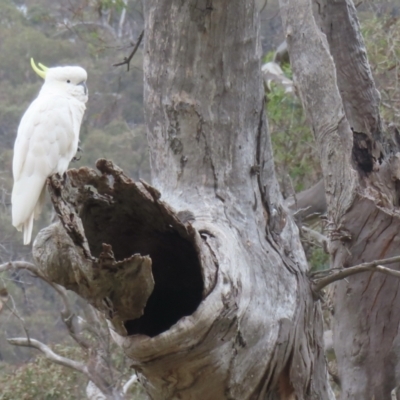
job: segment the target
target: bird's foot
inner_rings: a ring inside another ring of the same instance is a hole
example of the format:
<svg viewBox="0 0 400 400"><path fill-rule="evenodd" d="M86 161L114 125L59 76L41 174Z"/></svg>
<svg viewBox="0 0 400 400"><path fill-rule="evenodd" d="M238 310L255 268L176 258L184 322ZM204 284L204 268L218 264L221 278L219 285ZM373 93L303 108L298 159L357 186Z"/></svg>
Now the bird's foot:
<svg viewBox="0 0 400 400"><path fill-rule="evenodd" d="M72 159L71 161L74 162L79 161L81 158L81 156L77 157L76 154ZM77 153L82 152L83 154L83 149L79 146L78 145L77 152Z"/></svg>

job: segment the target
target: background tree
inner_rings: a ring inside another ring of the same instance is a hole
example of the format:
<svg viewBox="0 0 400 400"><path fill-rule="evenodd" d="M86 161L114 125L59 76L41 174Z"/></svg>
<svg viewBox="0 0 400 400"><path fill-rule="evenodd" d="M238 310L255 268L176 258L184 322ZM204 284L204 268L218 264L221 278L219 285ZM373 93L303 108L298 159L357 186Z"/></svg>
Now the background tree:
<svg viewBox="0 0 400 400"><path fill-rule="evenodd" d="M325 186L331 267L342 269L377 259L389 258L399 254L397 241L399 229L398 210L398 144L384 135L379 109L380 97L373 80L358 22L355 8L351 0L319 2L319 16L322 29L326 36L321 33L314 20L310 2L306 0L298 2L281 1L282 13L294 75L304 107L309 117L319 150ZM337 358L342 392L342 398L388 398L397 385L398 355L398 311L397 290L399 282L374 271L348 277L335 283L332 294L334 346ZM391 268L397 270L399 266L397 258L391 262Z"/></svg>

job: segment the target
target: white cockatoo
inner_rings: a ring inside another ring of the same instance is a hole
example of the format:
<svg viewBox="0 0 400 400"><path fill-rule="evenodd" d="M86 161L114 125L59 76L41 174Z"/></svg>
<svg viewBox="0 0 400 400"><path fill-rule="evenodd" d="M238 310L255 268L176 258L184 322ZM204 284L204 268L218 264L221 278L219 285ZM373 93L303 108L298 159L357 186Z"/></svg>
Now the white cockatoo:
<svg viewBox="0 0 400 400"><path fill-rule="evenodd" d="M21 119L14 148L13 167L14 184L12 194L12 223L20 232L23 228L24 238L24 244L30 244L34 218L36 219L40 213L45 199L46 185L47 178L53 174L57 173L61 175L65 173L70 162L77 152L80 128L88 97L88 93L86 85L87 73L83 68L76 66L71 66L48 68L39 63L39 68L31 58L31 66L37 74L45 80L37 98L33 101Z"/></svg>

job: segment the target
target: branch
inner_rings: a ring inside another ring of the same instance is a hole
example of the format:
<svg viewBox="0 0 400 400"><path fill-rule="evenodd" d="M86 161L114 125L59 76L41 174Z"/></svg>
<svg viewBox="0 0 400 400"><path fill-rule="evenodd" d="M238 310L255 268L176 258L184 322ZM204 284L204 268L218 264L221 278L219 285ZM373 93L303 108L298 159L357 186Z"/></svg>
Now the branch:
<svg viewBox="0 0 400 400"><path fill-rule="evenodd" d="M85 364L66 358L55 353L47 346L41 342L35 339L17 338L11 338L6 340L11 344L18 346L34 348L40 351L44 354L46 358L57 364L73 369L80 372L84 374L91 380L93 379L87 368Z"/></svg>
<svg viewBox="0 0 400 400"><path fill-rule="evenodd" d="M17 261L15 262L8 262L0 265L0 273L8 271L11 269L23 269L28 270L34 274L38 275L38 271L33 263L22 261ZM9 310L21 323L23 329L29 341L30 334L27 328L26 328L24 319L20 316L16 309L12 296L9 296L13 304L12 308L5 304L4 304Z"/></svg>
<svg viewBox="0 0 400 400"><path fill-rule="evenodd" d="M85 349L90 349L91 345L90 341L85 338L77 329L75 322L78 317L72 312L66 289L61 286L48 281L47 281L60 296L62 300L63 304L63 309L60 313L63 321L68 330L71 337L76 341L78 345Z"/></svg>
<svg viewBox="0 0 400 400"><path fill-rule="evenodd" d="M8 262L0 265L0 273L3 272L9 271L11 269L25 269L39 276L39 272L36 268L36 266L32 263L24 261L17 261L13 262Z"/></svg>
<svg viewBox="0 0 400 400"><path fill-rule="evenodd" d="M310 228L306 226L302 226L301 229L303 231L307 234L312 238L316 240L321 246L326 247L329 242L329 239L324 235L317 231Z"/></svg>
<svg viewBox="0 0 400 400"><path fill-rule="evenodd" d="M130 378L124 385L122 390L123 394L127 394L130 388L134 383L138 382L138 378L135 372Z"/></svg>
<svg viewBox="0 0 400 400"><path fill-rule="evenodd" d="M143 30L140 35L130 55L129 56L124 58L124 62L123 60L122 62L115 64L112 65L116 67L121 66L127 64L127 71L129 71L130 65L130 63L134 55L138 49L141 42L143 38L144 34L144 30Z"/></svg>
<svg viewBox="0 0 400 400"><path fill-rule="evenodd" d="M302 221L311 219L323 214L326 213L327 206L326 201L324 181L321 179L318 183L312 186L312 187L287 198L285 201L285 205L292 211L294 216L296 220Z"/></svg>
<svg viewBox="0 0 400 400"><path fill-rule="evenodd" d="M34 264L22 261L11 262L0 265L0 272L4 272L14 268L24 269L28 270L36 276L48 283L60 296L63 303L63 309L61 312L62 319L68 330L71 337L84 349L89 350L89 353L95 361L89 362L87 366L85 364L62 357L53 352L49 347L34 339L30 339L22 319L15 311L10 309L21 321L26 334L27 338L8 339L9 343L15 345L35 348L39 350L49 359L54 362L77 370L85 374L102 393L109 395L113 395L115 399L120 399L120 396L106 380L99 371L99 367L103 360L97 360L98 350L81 334L80 323L77 323L77 317L72 311L68 297L67 292L65 288L52 282L41 273ZM91 322L93 326L93 320Z"/></svg>
<svg viewBox="0 0 400 400"><path fill-rule="evenodd" d="M400 279L400 271L399 271L384 267L382 265L395 263L400 261L400 256L396 256L390 258L372 261L372 262L363 263L352 267L344 268L338 268L332 269L325 271L319 271L311 274L312 284L313 291L317 293L326 286L336 281L343 279L347 277L358 273L371 271L372 272L380 272Z"/></svg>
<svg viewBox="0 0 400 400"><path fill-rule="evenodd" d="M87 349L90 347L90 342L77 332L76 327L74 324L74 320L76 319L76 315L71 311L71 307L69 301L66 290L63 287L52 282L40 273L40 272L35 265L29 262L21 261L17 261L15 262L10 262L0 265L0 273L7 271L11 269L21 269L28 270L37 277L41 279L51 286L60 296L63 304L63 309L60 313L63 321L67 328L71 336L82 348ZM22 319L21 317L14 313L21 321Z"/></svg>

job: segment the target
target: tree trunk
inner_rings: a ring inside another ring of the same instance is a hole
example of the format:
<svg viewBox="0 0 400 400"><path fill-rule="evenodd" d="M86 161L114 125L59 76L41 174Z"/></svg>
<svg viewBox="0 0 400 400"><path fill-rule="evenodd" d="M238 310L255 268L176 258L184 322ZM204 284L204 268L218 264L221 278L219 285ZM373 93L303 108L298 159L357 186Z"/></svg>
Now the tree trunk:
<svg viewBox="0 0 400 400"><path fill-rule="evenodd" d="M114 338L124 348L147 391L153 399L293 399L333 399L328 381L322 342L322 322L319 302L314 301L307 276L307 264L295 224L284 208L275 175L264 109L265 105L260 65L261 56L258 12L254 3L240 0L188 1L147 0L145 4L145 106L154 188L144 183L134 183L112 164L102 159L97 163L102 175L86 168L69 171L66 186L53 177L50 183L53 200L68 236L59 225L54 225L41 232L35 242L35 257L45 274L81 294L97 308L104 311L115 329ZM143 292L137 282L138 276L145 285ZM151 258L152 277L147 267Z"/></svg>
<svg viewBox="0 0 400 400"><path fill-rule="evenodd" d="M396 146L383 142L379 108L380 98L373 81L354 6L351 0L318 0L320 21L326 36L319 31L313 17L310 0L292 1L281 0L291 62L303 104L309 116L320 152L327 198L328 218L328 232L331 240L329 248L334 268L346 268L360 263L399 255L399 238L400 223L398 210L399 194L399 159ZM398 385L399 353L399 342L400 304L397 298L400 282L383 275L371 273L363 273L335 283L332 291L334 346L337 358L343 399L390 398L391 390ZM391 268L400 269L400 264L391 264Z"/></svg>

